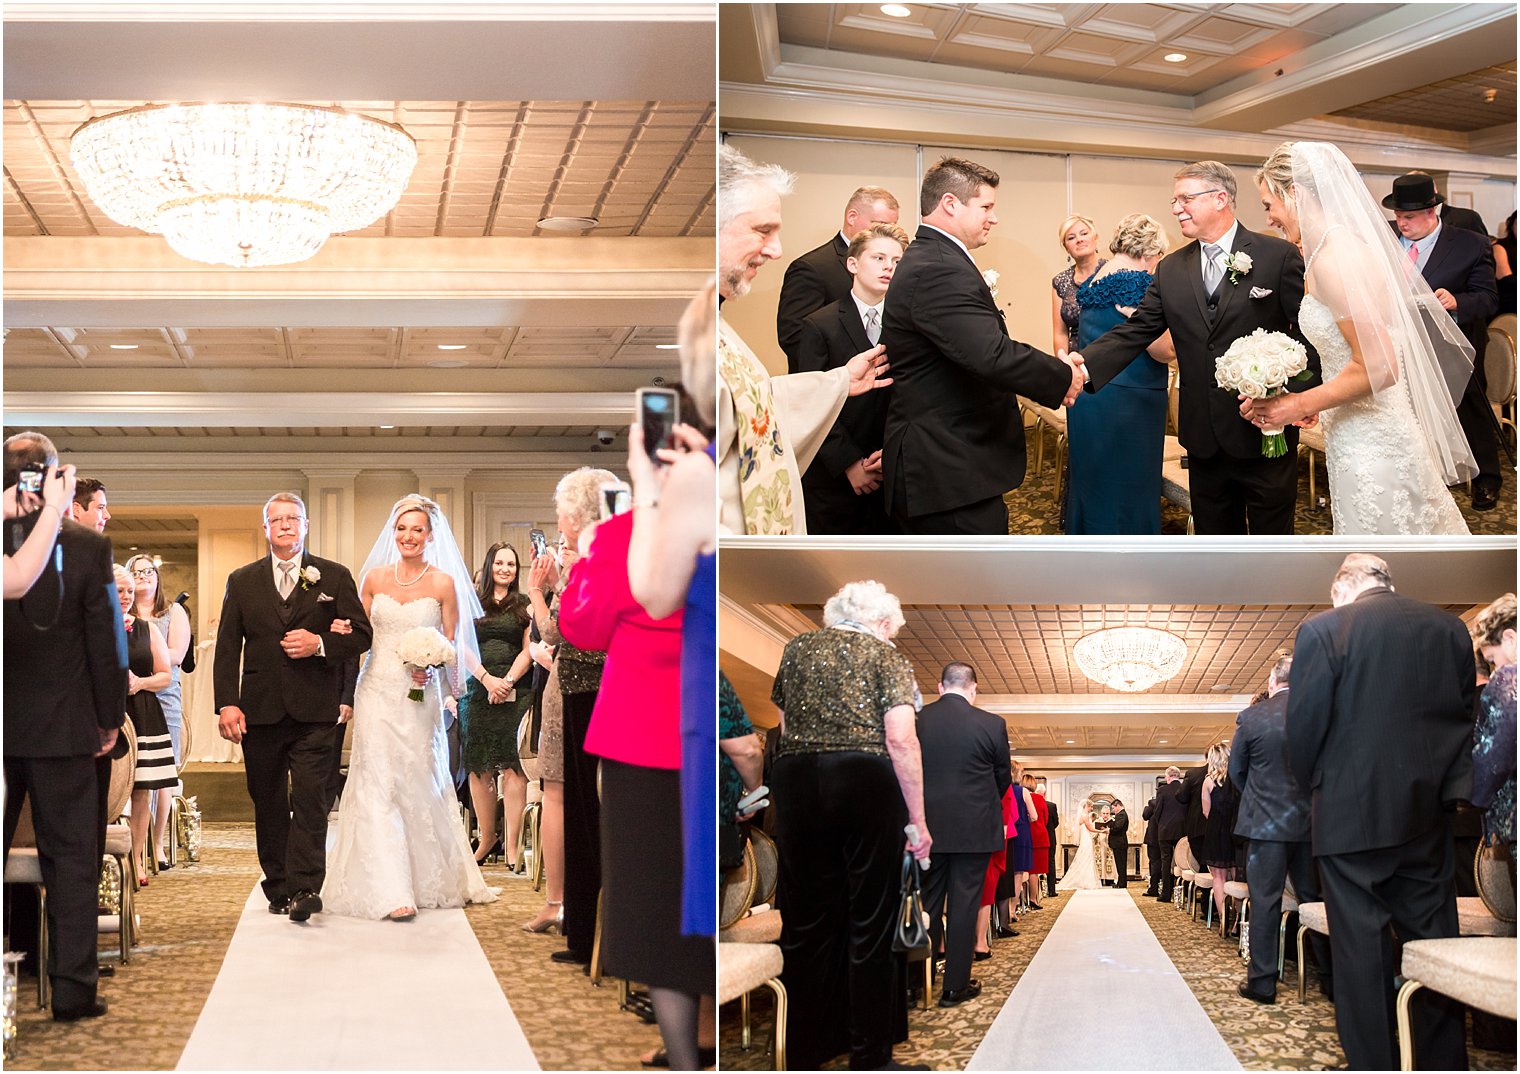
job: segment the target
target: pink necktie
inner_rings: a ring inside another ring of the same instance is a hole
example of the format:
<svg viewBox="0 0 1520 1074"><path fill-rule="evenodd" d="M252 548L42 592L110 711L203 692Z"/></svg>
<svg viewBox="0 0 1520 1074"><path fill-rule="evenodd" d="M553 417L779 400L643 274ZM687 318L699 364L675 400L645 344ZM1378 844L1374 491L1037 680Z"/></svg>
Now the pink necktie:
<svg viewBox="0 0 1520 1074"><path fill-rule="evenodd" d="M1417 266L1418 262L1418 248L1417 243L1411 243L1409 250L1409 257L1411 264Z"/></svg>

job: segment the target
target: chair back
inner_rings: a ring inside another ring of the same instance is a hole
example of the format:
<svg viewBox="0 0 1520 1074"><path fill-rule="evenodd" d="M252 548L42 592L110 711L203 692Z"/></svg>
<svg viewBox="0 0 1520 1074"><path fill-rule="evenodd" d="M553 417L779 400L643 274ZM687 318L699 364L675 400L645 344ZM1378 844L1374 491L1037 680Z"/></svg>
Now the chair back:
<svg viewBox="0 0 1520 1074"><path fill-rule="evenodd" d="M1175 863L1179 868L1196 872L1202 871L1201 867L1192 852L1188 838L1184 836L1177 843L1175 853Z"/></svg>
<svg viewBox="0 0 1520 1074"><path fill-rule="evenodd" d="M533 751L531 734L532 724L531 714L525 713L519 724L517 734L517 746L519 761L525 777L530 783L538 781L540 777L540 761L537 753Z"/></svg>
<svg viewBox="0 0 1520 1074"><path fill-rule="evenodd" d="M119 733L127 742L126 754L112 761L107 798L106 820L111 823L124 812L130 799L135 779L137 752L135 729L131 719L127 718L123 723ZM184 726L189 727L189 721Z"/></svg>
<svg viewBox="0 0 1520 1074"><path fill-rule="evenodd" d="M749 830L749 844L753 851L756 865L756 888L753 904L765 903L774 905L774 901L779 877L779 863L776 845L770 837L756 826L750 825Z"/></svg>
<svg viewBox="0 0 1520 1074"><path fill-rule="evenodd" d="M1516 922L1516 894L1509 865L1510 847L1504 844L1492 844L1481 847L1474 860L1474 875L1478 893L1489 912L1503 922L1512 923Z"/></svg>
<svg viewBox="0 0 1520 1074"><path fill-rule="evenodd" d="M758 880L755 851L750 843L746 842L740 865L724 875L720 894L720 907L719 924L720 930L731 927L745 916L754 903Z"/></svg>
<svg viewBox="0 0 1520 1074"><path fill-rule="evenodd" d="M1507 406L1514 402L1516 395L1516 347L1517 319L1514 314L1503 314L1493 320L1488 326L1488 341L1484 359L1488 399L1491 404L1502 407Z"/></svg>
<svg viewBox="0 0 1520 1074"><path fill-rule="evenodd" d="M182 775L192 755L194 721L188 716L190 706L186 705L181 723L179 760L177 772Z"/></svg>

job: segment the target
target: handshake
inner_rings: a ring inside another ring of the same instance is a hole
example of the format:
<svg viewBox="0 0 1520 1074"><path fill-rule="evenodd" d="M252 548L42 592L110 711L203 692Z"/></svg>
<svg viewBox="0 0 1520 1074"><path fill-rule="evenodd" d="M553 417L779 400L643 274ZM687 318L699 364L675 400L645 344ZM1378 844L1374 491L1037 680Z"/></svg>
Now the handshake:
<svg viewBox="0 0 1520 1074"><path fill-rule="evenodd" d="M1071 368L1072 376L1072 383L1063 401L1063 406L1071 406L1079 396L1088 378L1085 369L1085 363L1080 353L1074 351L1070 352L1062 350L1057 353L1056 357Z"/></svg>

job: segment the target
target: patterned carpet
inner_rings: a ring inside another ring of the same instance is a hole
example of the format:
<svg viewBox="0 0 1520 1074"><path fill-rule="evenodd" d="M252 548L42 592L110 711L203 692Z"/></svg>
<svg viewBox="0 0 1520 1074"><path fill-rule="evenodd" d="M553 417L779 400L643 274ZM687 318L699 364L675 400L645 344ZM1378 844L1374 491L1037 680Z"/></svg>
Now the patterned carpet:
<svg viewBox="0 0 1520 1074"><path fill-rule="evenodd" d="M1055 456L1053 435L1045 432L1045 456L1041 470L1036 472L1034 461L1035 435L1031 428L1026 433L1028 452L1028 469L1024 483L1004 496L1009 514L1009 533L1022 535L1061 533L1059 504L1055 498ZM1310 498L1308 461L1301 455L1299 465L1299 490L1295 529L1298 534L1322 535L1332 533L1332 512L1327 500L1328 481L1323 456L1317 456L1314 498ZM1472 534L1512 535L1517 532L1516 480L1512 471L1504 482L1497 508L1483 513L1472 511L1470 494L1465 487L1454 488L1453 493ZM1162 534L1186 535L1187 515L1167 502L1162 507Z"/></svg>
<svg viewBox="0 0 1520 1074"><path fill-rule="evenodd" d="M1128 887L1160 943L1244 1068L1266 1070L1339 1069L1344 1063L1335 1028L1332 1004L1317 991L1317 975L1311 970L1307 1002L1299 1004L1291 962L1275 1006L1261 1006L1237 997L1234 987L1244 975L1244 964L1237 953L1234 938L1225 940L1170 906L1140 897L1144 885ZM1018 925L1021 936L995 942L992 960L976 965L973 972L985 988L978 999L947 1010L912 1010L908 1043L895 1047L893 1058L902 1063L924 1063L937 1070L963 1070L1068 899L1060 897L1044 901L1044 910L1023 915ZM753 993L752 1021L755 1045L747 1052L740 1049L739 1004L730 1004L722 1009L720 1065L725 1070L768 1070L773 1013L768 989ZM1468 1047L1471 1070L1515 1070L1515 1055ZM848 1069L846 1058L829 1063L827 1069ZM1176 1042L1178 1057L1187 1055L1186 1042Z"/></svg>
<svg viewBox="0 0 1520 1074"><path fill-rule="evenodd" d="M258 873L251 825L206 825L201 863L160 873L138 896L142 943L114 978L101 978L100 994L112 1008L105 1018L72 1024L55 1023L36 1006L36 979L25 974L20 981L18 1050L7 1069L56 1070L173 1069L219 970L239 914ZM519 925L537 912L544 898L525 878L508 878L503 866L487 866L486 881L504 890L497 903L468 909L467 916L538 1059L545 1069L640 1069L637 1056L660 1045L658 1029L618 1009L618 983L609 979L594 988L579 967L550 963L549 955L563 946L557 936L524 934ZM117 949L114 934L102 940L102 956L114 963Z"/></svg>

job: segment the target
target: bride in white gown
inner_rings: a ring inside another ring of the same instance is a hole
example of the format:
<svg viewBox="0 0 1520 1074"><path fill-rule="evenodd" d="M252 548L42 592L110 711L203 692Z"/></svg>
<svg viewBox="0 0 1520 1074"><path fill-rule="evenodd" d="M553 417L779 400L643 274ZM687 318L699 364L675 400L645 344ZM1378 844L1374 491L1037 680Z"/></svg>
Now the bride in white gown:
<svg viewBox="0 0 1520 1074"><path fill-rule="evenodd" d="M473 620L482 613L447 522L436 502L412 495L397 502L361 574L360 595L374 630L373 642L355 690L353 741L347 782L342 795L321 896L327 911L357 918L411 920L420 908L457 907L496 900L479 872L462 825L448 763L442 688L458 668L479 666L473 651ZM455 642L458 658L454 669L410 674L396 651L402 635L417 627L433 627ZM413 684L425 684L422 702L407 700Z"/></svg>
<svg viewBox="0 0 1520 1074"><path fill-rule="evenodd" d="M1076 810L1076 826L1078 837L1077 849L1065 873L1056 885L1057 892L1083 889L1101 889L1101 875L1098 862L1101 851L1098 842L1091 800L1085 797Z"/></svg>
<svg viewBox="0 0 1520 1074"><path fill-rule="evenodd" d="M1305 293L1299 312L1299 328L1321 357L1323 383L1306 391L1243 403L1241 413L1261 426L1283 426L1320 414L1323 421L1335 534L1467 534L1467 525L1447 487L1475 477L1477 469L1454 410L1473 368L1473 350L1418 272L1412 271L1382 213L1348 159L1333 144L1294 141L1280 145L1256 175L1270 223L1305 252Z"/></svg>

